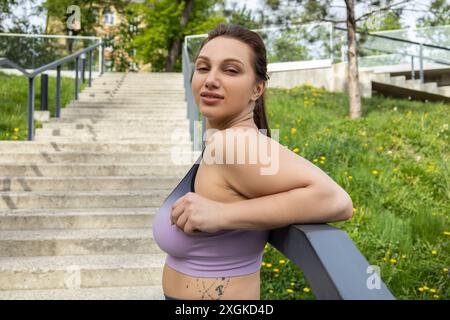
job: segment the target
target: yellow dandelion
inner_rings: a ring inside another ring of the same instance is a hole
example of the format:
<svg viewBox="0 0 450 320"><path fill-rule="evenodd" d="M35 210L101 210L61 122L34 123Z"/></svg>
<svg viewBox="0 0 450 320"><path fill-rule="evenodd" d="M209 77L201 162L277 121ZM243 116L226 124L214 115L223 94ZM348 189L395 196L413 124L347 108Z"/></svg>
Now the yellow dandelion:
<svg viewBox="0 0 450 320"><path fill-rule="evenodd" d="M320 164L324 164L324 161L322 160L321 159Z"/></svg>
<svg viewBox="0 0 450 320"><path fill-rule="evenodd" d="M447 273L448 272L448 268L443 268L443 272Z"/></svg>
<svg viewBox="0 0 450 320"><path fill-rule="evenodd" d="M436 293L438 291L435 289L430 289L431 294L432 293Z"/></svg>
<svg viewBox="0 0 450 320"><path fill-rule="evenodd" d="M437 295L433 295L434 298L437 299L440 297Z"/></svg>
<svg viewBox="0 0 450 320"><path fill-rule="evenodd" d="M357 212L357 208L353 208L353 212L356 213Z"/></svg>
<svg viewBox="0 0 450 320"><path fill-rule="evenodd" d="M296 128L291 128L291 133L292 135L296 134L297 130Z"/></svg>
<svg viewBox="0 0 450 320"><path fill-rule="evenodd" d="M444 235L445 235L449 236L450 234L450 232L448 231L444 231Z"/></svg>
<svg viewBox="0 0 450 320"><path fill-rule="evenodd" d="M270 292L268 293L273 293L273 290L271 289L267 290Z"/></svg>
<svg viewBox="0 0 450 320"><path fill-rule="evenodd" d="M318 162L318 159L313 159L313 162L316 163Z"/></svg>
<svg viewBox="0 0 450 320"><path fill-rule="evenodd" d="M293 290L289 288L285 290L289 293L293 293Z"/></svg>
<svg viewBox="0 0 450 320"><path fill-rule="evenodd" d="M377 170L373 170L372 173L372 174L376 176L376 174L377 176L379 172Z"/></svg>
<svg viewBox="0 0 450 320"><path fill-rule="evenodd" d="M310 292L310 289L307 287L306 286L303 290L303 292L307 293Z"/></svg>
<svg viewBox="0 0 450 320"><path fill-rule="evenodd" d="M325 156L321 156L320 159L322 160L326 160L326 157Z"/></svg>
<svg viewBox="0 0 450 320"><path fill-rule="evenodd" d="M423 289L424 291L428 291L430 289L426 286L424 286Z"/></svg>
<svg viewBox="0 0 450 320"><path fill-rule="evenodd" d="M280 265L281 264L285 264L285 260L279 260Z"/></svg>
<svg viewBox="0 0 450 320"><path fill-rule="evenodd" d="M279 271L279 269L278 268L274 268L273 271L273 272L278 273Z"/></svg>
<svg viewBox="0 0 450 320"><path fill-rule="evenodd" d="M272 266L272 264L271 263L267 263L266 266L267 268L271 268Z"/></svg>
<svg viewBox="0 0 450 320"><path fill-rule="evenodd" d="M291 286L295 286L295 283L293 282L290 283Z"/></svg>
<svg viewBox="0 0 450 320"><path fill-rule="evenodd" d="M398 261L396 259L392 259L389 261L393 264L394 264Z"/></svg>
<svg viewBox="0 0 450 320"><path fill-rule="evenodd" d="M425 288L421 287L417 289L421 292L425 291L424 290L424 289Z"/></svg>
<svg viewBox="0 0 450 320"><path fill-rule="evenodd" d="M406 259L408 257L406 255L402 255L402 259Z"/></svg>
<svg viewBox="0 0 450 320"><path fill-rule="evenodd" d="M352 176L351 175L347 177L349 179L347 180L352 180Z"/></svg>
<svg viewBox="0 0 450 320"><path fill-rule="evenodd" d="M261 265L264 266L267 264L264 262L262 262Z"/></svg>
<svg viewBox="0 0 450 320"><path fill-rule="evenodd" d="M385 256L383 259L386 263L387 259Z"/></svg>
<svg viewBox="0 0 450 320"><path fill-rule="evenodd" d="M437 255L437 250L432 250L431 253L433 255Z"/></svg>
<svg viewBox="0 0 450 320"><path fill-rule="evenodd" d="M364 146L362 147L367 148L368 146L368 144L366 143L362 145Z"/></svg>
<svg viewBox="0 0 450 320"><path fill-rule="evenodd" d="M384 149L383 146L379 146L377 149L378 151L382 151Z"/></svg>
<svg viewBox="0 0 450 320"><path fill-rule="evenodd" d="M305 143L304 146L307 147L310 145L307 143Z"/></svg>
<svg viewBox="0 0 450 320"><path fill-rule="evenodd" d="M298 153L299 152L299 148L295 147L297 148L295 148L292 150L294 153Z"/></svg>
<svg viewBox="0 0 450 320"><path fill-rule="evenodd" d="M15 133L19 132L19 128L14 128L14 132L17 132Z"/></svg>
<svg viewBox="0 0 450 320"><path fill-rule="evenodd" d="M17 140L18 137L16 136L12 136L13 140Z"/></svg>

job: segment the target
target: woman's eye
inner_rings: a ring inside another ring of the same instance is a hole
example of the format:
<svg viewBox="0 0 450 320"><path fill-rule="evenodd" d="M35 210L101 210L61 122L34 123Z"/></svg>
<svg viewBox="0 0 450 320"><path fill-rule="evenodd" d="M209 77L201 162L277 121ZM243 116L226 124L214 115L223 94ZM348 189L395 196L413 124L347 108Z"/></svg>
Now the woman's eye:
<svg viewBox="0 0 450 320"><path fill-rule="evenodd" d="M238 71L232 69L228 69L225 71L229 71L234 73L238 73ZM197 68L196 70L200 71L205 70L207 70L207 68L203 68L205 67L201 68Z"/></svg>

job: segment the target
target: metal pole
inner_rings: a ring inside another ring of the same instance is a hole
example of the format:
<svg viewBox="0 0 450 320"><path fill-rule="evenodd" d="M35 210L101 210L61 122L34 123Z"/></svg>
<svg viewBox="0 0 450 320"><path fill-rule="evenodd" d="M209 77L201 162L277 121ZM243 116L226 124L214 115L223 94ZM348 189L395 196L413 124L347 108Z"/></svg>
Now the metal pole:
<svg viewBox="0 0 450 320"><path fill-rule="evenodd" d="M423 46L421 42L420 44L420 62L419 60L420 68L420 80L422 84L424 82L424 78L423 63Z"/></svg>
<svg viewBox="0 0 450 320"><path fill-rule="evenodd" d="M414 80L415 80L415 76L414 63L414 56L411 56L411 79Z"/></svg>
<svg viewBox="0 0 450 320"><path fill-rule="evenodd" d="M104 65L105 61L104 56L104 48L102 44L101 49L101 67L100 74L103 74L104 72Z"/></svg>
<svg viewBox="0 0 450 320"><path fill-rule="evenodd" d="M93 50L89 51L89 63L88 61L89 67L89 74L88 83L89 87L91 87L92 77L92 51Z"/></svg>
<svg viewBox="0 0 450 320"><path fill-rule="evenodd" d="M58 66L57 67L56 87L56 117L59 118L60 116L60 106L61 88L61 65L60 65Z"/></svg>
<svg viewBox="0 0 450 320"><path fill-rule="evenodd" d="M29 141L33 141L34 131L34 94L35 96L34 87L34 77L30 77L28 83L29 81L28 90L28 130L27 137Z"/></svg>
<svg viewBox="0 0 450 320"><path fill-rule="evenodd" d="M75 64L76 64L75 67L76 74L75 79L75 100L78 100L78 81L79 83L78 77L79 79L78 75L79 59L79 57L78 57L74 60L76 61Z"/></svg>
<svg viewBox="0 0 450 320"><path fill-rule="evenodd" d="M40 91L41 111L47 111L48 109L48 75L46 74L41 74L41 84Z"/></svg>
<svg viewBox="0 0 450 320"><path fill-rule="evenodd" d="M82 54L81 57L81 79L82 83L85 83L85 67L86 59L85 54Z"/></svg>

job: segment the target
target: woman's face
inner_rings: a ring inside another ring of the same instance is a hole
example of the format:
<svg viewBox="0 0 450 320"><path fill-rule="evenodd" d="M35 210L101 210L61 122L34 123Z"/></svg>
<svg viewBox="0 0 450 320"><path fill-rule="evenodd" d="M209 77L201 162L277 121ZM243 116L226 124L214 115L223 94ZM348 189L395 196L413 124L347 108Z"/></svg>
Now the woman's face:
<svg viewBox="0 0 450 320"><path fill-rule="evenodd" d="M255 100L261 95L264 88L264 84L255 85L255 73L251 64L251 48L246 44L238 40L229 38L223 36L219 36L211 40L203 46L194 65L194 71L192 79L192 91L195 101L201 112L208 120L211 124L218 124L214 127L228 127L239 122L239 119L249 119L248 114L251 114L255 104ZM213 92L224 97L216 101L209 102L201 97L201 94L206 91Z"/></svg>

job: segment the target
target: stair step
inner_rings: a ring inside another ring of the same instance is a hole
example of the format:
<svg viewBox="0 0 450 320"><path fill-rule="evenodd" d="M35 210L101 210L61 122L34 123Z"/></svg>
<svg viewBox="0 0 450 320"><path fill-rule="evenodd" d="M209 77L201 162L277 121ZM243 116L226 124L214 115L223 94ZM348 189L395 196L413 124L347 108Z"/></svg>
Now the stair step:
<svg viewBox="0 0 450 320"><path fill-rule="evenodd" d="M0 300L164 300L162 285L156 285L154 286L119 287L90 288L76 289L30 290L0 290Z"/></svg>
<svg viewBox="0 0 450 320"><path fill-rule="evenodd" d="M28 257L8 257L0 258L0 290L17 290L48 289L72 289L107 287L154 286L162 284L162 274L161 270L165 261L166 253L153 253L151 254L92 255L76 256L50 256Z"/></svg>
<svg viewBox="0 0 450 320"><path fill-rule="evenodd" d="M0 176L0 192L45 191L62 191L66 190L79 191L103 191L140 190L173 189L177 184L181 177L173 177L171 178L166 176L162 177L122 176L84 176L58 177L29 177L25 176L17 177L4 177Z"/></svg>
<svg viewBox="0 0 450 320"><path fill-rule="evenodd" d="M93 255L97 254L104 255L161 253L161 250L153 239L151 225L146 228L136 229L76 229L60 230L56 229L16 231L0 231L0 257L17 257L26 256L30 257L39 256L56 256L79 255L81 261L84 255Z"/></svg>
<svg viewBox="0 0 450 320"><path fill-rule="evenodd" d="M16 210L4 209L0 210L0 231L5 230L33 230L56 229L109 229L116 228L121 229L142 228L142 226L149 226L153 224L153 219L158 207L146 207L142 208L75 208L63 209L57 208L51 209L47 208L41 209L14 209Z"/></svg>
<svg viewBox="0 0 450 320"><path fill-rule="evenodd" d="M181 160L185 160L186 165L195 163L202 151L172 152L135 152L131 153L127 152L78 152L54 151L44 152L37 151L33 152L20 152L6 152L0 153L0 164L9 164L32 163L35 165L49 163L67 163L71 164L78 163L116 163L114 164L124 163L169 164L175 159L181 164Z"/></svg>

